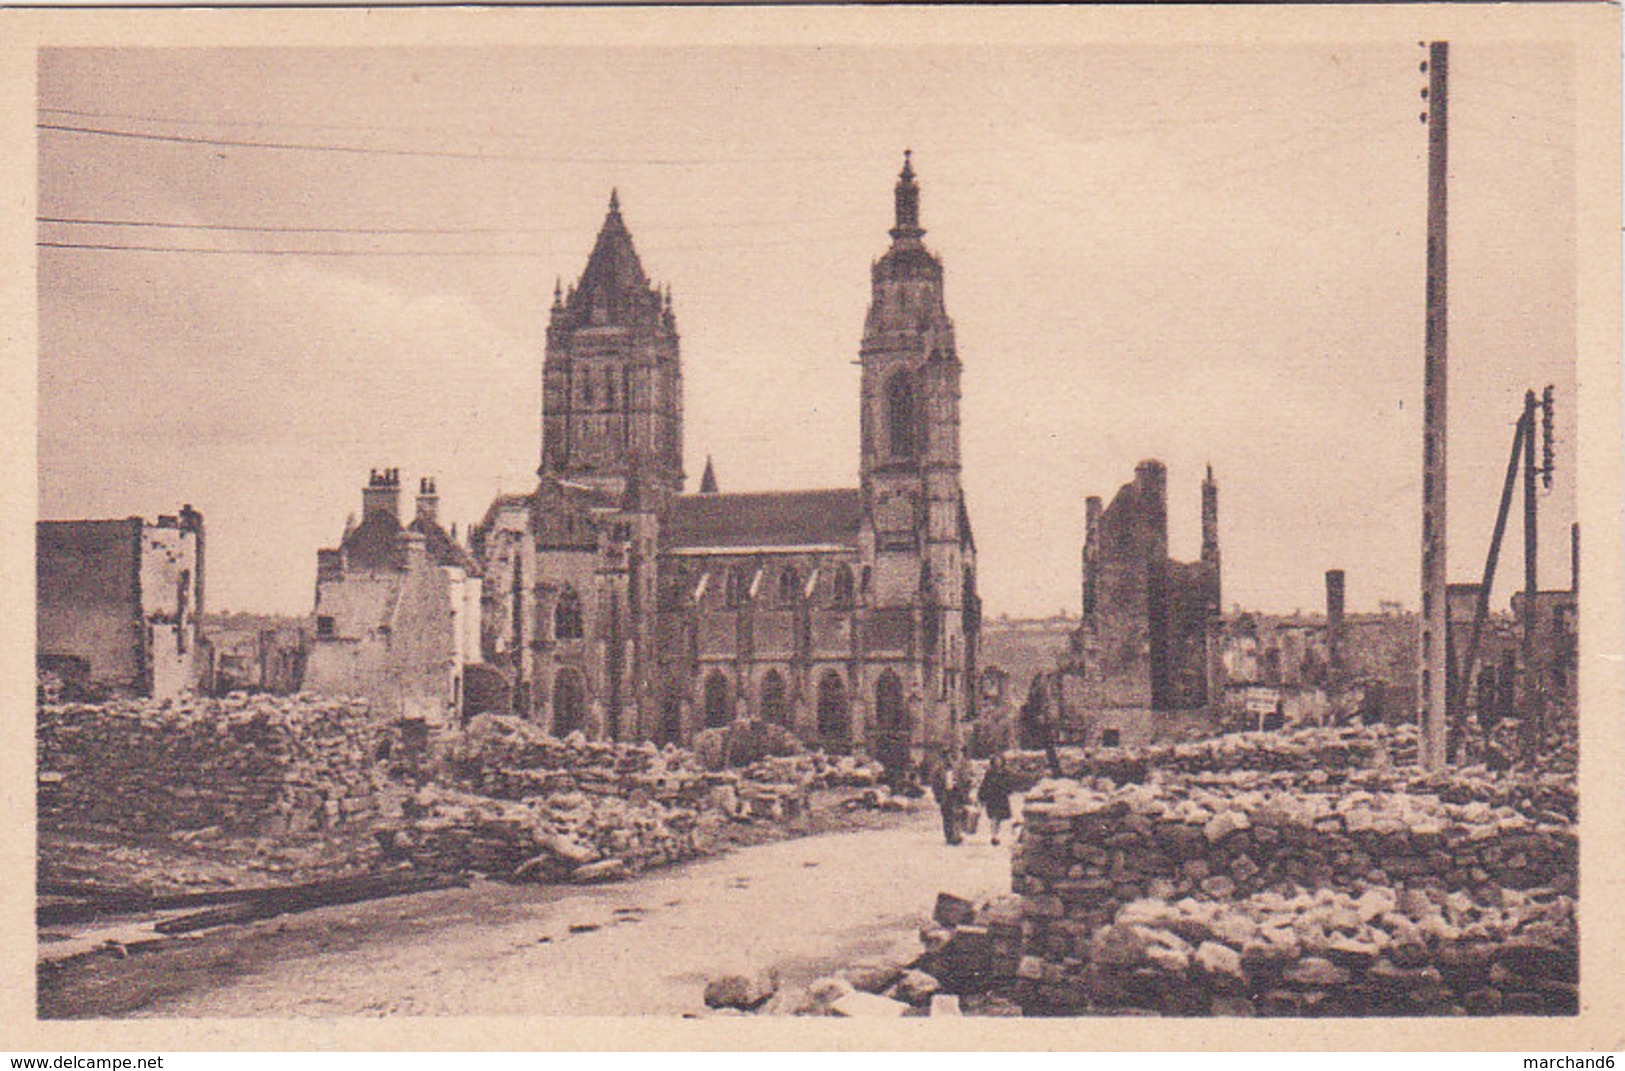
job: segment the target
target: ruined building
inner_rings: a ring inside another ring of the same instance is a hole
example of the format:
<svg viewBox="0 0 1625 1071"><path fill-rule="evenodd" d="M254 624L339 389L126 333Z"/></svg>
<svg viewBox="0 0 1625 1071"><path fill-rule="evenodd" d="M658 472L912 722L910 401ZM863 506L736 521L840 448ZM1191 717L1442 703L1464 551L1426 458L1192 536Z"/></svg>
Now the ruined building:
<svg viewBox="0 0 1625 1071"><path fill-rule="evenodd" d="M1418 618L1390 605L1378 614L1345 612L1345 575L1341 569L1326 572L1326 605L1324 614L1290 614L1234 613L1217 618L1210 629L1209 698L1217 724L1228 729L1262 729L1355 721L1396 723L1414 718L1418 665Z"/></svg>
<svg viewBox="0 0 1625 1071"><path fill-rule="evenodd" d="M587 265L574 287L555 289L544 359L540 482L534 493L499 497L470 539L485 564L483 655L508 681L506 704L555 733L676 742L745 717L780 723L805 741L840 750L861 747L894 767L949 739L973 705L978 625L974 544L959 481L959 359L943 296L943 265L923 244L916 176L907 159L895 189L891 246L871 268L871 302L859 351L862 374L857 486L830 490L719 493L712 470L698 494L684 493L682 364L671 293L649 283L614 195Z"/></svg>
<svg viewBox="0 0 1625 1071"><path fill-rule="evenodd" d="M481 580L478 565L437 522L438 495L432 479L421 482L416 515L409 525L401 524L399 471L374 469L364 490L361 522L348 527L338 547L318 551L316 632L305 670L304 690L317 694L366 697L385 716L419 719L432 724L453 724L461 706L464 665L477 660Z"/></svg>
<svg viewBox="0 0 1625 1071"><path fill-rule="evenodd" d="M150 523L139 517L113 520L41 521L36 526L37 654L40 667L69 685L99 691L168 699L193 690L198 682L204 587L204 528L202 516L188 505L177 515L165 515Z"/></svg>
<svg viewBox="0 0 1625 1071"><path fill-rule="evenodd" d="M1164 711L1200 709L1207 704L1207 627L1219 614L1221 594L1216 483L1210 465L1202 486L1202 547L1200 560L1187 564L1169 559L1165 467L1160 461L1148 460L1136 465L1134 481L1124 485L1104 510L1098 496L1087 499L1083 568L1083 616L1073 640L1072 671L1081 686L1079 701L1088 708L1120 708Z"/></svg>

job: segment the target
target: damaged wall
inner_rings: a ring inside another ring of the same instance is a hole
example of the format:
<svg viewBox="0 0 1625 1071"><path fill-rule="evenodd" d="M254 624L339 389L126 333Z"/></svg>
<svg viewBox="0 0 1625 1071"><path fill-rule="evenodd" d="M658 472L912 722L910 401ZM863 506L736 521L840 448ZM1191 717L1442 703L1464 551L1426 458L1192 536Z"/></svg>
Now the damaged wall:
<svg viewBox="0 0 1625 1071"><path fill-rule="evenodd" d="M203 601L203 525L201 515L187 506L177 515L165 515L150 523L138 517L117 520L43 521L36 525L37 654L42 667L90 688L165 698L191 691L197 684Z"/></svg>
<svg viewBox="0 0 1625 1071"><path fill-rule="evenodd" d="M1199 562L1183 563L1169 558L1165 465L1151 459L1136 465L1134 481L1122 487L1104 510L1098 498L1089 499L1083 559L1083 620L1073 643L1070 671L1083 682L1082 709L1133 708L1158 711L1199 709L1208 702L1207 625L1219 611L1220 571L1217 525L1217 488L1209 468L1202 493L1203 552Z"/></svg>

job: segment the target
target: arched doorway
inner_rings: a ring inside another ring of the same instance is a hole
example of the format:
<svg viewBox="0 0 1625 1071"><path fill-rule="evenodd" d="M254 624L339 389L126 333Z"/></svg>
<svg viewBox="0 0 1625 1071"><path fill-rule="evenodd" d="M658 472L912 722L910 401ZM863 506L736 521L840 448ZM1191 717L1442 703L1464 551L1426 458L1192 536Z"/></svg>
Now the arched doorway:
<svg viewBox="0 0 1625 1071"><path fill-rule="evenodd" d="M850 745L850 723L845 685L838 673L828 669L821 677L818 688L817 715L817 727L819 738L826 750L833 752L844 752Z"/></svg>
<svg viewBox="0 0 1625 1071"><path fill-rule="evenodd" d="M462 713L465 720L486 713L503 713L511 709L511 688L504 674L496 667L481 663L465 666L464 671L463 706Z"/></svg>
<svg viewBox="0 0 1625 1071"><path fill-rule="evenodd" d="M875 730L872 748L875 758L886 768L888 775L897 776L906 771L909 758L909 720L904 698L902 682L894 670L886 669L876 683L875 698Z"/></svg>
<svg viewBox="0 0 1625 1071"><path fill-rule="evenodd" d="M788 725L789 717L789 707L786 694L786 685L784 677L776 668L768 671L761 685L759 704L759 715L762 720L781 725Z"/></svg>
<svg viewBox="0 0 1625 1071"><path fill-rule="evenodd" d="M682 744L682 719L681 700L677 695L668 694L663 701L659 731L659 742L663 744Z"/></svg>
<svg viewBox="0 0 1625 1071"><path fill-rule="evenodd" d="M573 732L584 729L585 719L585 692L580 674L573 669L559 669L555 676L553 694L553 735L562 738Z"/></svg>
<svg viewBox="0 0 1625 1071"><path fill-rule="evenodd" d="M706 728L726 727L732 721L730 689L726 677L718 670L712 670L706 679L704 690L704 713Z"/></svg>

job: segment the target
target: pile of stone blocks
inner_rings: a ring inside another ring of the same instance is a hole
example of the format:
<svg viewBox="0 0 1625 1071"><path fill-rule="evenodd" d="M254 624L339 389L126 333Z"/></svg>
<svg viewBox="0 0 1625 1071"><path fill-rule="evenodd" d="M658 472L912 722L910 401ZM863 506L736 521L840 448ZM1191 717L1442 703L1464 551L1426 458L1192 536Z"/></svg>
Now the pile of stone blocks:
<svg viewBox="0 0 1625 1071"><path fill-rule="evenodd" d="M1553 813L1532 806L1533 816L1507 803L1446 802L1434 796L1368 789L1349 784L1300 787L1267 775L1236 775L1219 780L1164 778L1145 784L1044 782L1027 796L1024 833L1012 862L1016 890L1027 897L1034 917L1070 917L1094 925L1106 923L1124 903L1149 895L1172 899L1192 895L1226 899L1287 885L1344 889L1401 883L1425 883L1489 898L1499 888L1574 890L1577 847L1575 826Z"/></svg>
<svg viewBox="0 0 1625 1071"><path fill-rule="evenodd" d="M421 869L449 873L475 873L506 880L541 882L590 882L614 880L638 871L695 857L703 850L696 835L697 813L691 808L668 806L657 801L567 792L520 801L500 799L431 785L423 787L406 805L403 819L381 826L376 834L387 858L408 860Z"/></svg>
<svg viewBox="0 0 1625 1071"><path fill-rule="evenodd" d="M299 696L279 697L235 693L225 698L129 699L105 703L41 705L37 712L38 811L43 826L95 827L134 836L215 829L234 835L278 835L328 829L373 818L389 778L378 757L393 731L376 723L364 702Z"/></svg>
<svg viewBox="0 0 1625 1071"><path fill-rule="evenodd" d="M1577 803L1572 778L1466 770L1430 774L1414 768L1233 769L1219 749L1216 772L1149 771L1127 784L1102 776L1042 782L1027 795L1022 836L1012 864L1015 891L1021 894L1021 957L1012 990L1030 1013L1139 1010L1168 1014L1372 1015L1468 1013L1569 1014L1576 1010Z"/></svg>
<svg viewBox="0 0 1625 1071"><path fill-rule="evenodd" d="M597 796L658 799L674 805L696 805L718 784L730 779L728 775L713 775L701 768L689 753L672 747L660 748L651 743L623 743L591 741L578 732L561 740L548 735L534 724L512 716L484 714L475 718L450 742L440 763L442 779L469 791L496 799L515 800L577 792Z"/></svg>
<svg viewBox="0 0 1625 1071"><path fill-rule="evenodd" d="M1462 892L1371 887L1358 896L1325 888L1286 895L1269 892L1233 901L1145 899L1122 906L1111 924L1093 929L1047 926L1017 967L1015 991L1024 1009L1049 1013L1149 1011L1167 1015L1349 1016L1573 1014L1577 1011L1578 958L1572 897L1546 890L1525 894L1505 889L1495 903L1481 903Z"/></svg>
<svg viewBox="0 0 1625 1071"><path fill-rule="evenodd" d="M1058 753L1063 777L1102 776L1120 782L1141 781L1153 770L1189 773L1208 773L1229 771L1302 772L1318 770L1330 773L1383 766L1407 767L1417 761L1417 734L1414 726L1355 725L1268 732L1229 733L1198 741L1129 747L1061 748ZM1026 751L1008 756L1008 768L1015 778L1030 784L1051 774L1044 752Z"/></svg>

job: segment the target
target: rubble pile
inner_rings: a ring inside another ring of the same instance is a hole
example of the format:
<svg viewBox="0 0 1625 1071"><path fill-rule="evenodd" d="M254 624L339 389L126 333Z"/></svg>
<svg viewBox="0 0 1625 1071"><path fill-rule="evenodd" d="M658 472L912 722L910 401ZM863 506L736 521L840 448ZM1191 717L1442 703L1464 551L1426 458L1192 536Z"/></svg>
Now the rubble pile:
<svg viewBox="0 0 1625 1071"><path fill-rule="evenodd" d="M173 833L216 828L233 835L278 835L328 829L372 817L388 776L376 760L391 731L376 725L363 701L329 700L309 696L279 697L236 693L224 698L188 698L177 701L127 699L98 704L44 704L37 709L38 812L43 825L91 825L129 834Z"/></svg>
<svg viewBox="0 0 1625 1071"><path fill-rule="evenodd" d="M1028 912L1036 917L1068 918L1094 927L1108 921L1123 904L1150 895L1171 899L1187 896L1224 900L1286 885L1352 890L1368 885L1429 884L1489 899L1501 888L1528 889L1544 885L1574 891L1578 839L1574 826L1557 815L1535 819L1506 804L1445 802L1438 797L1323 783L1306 789L1266 775L1237 773L1222 780L1167 779L1143 785L1044 781L1027 798L1024 833L1013 859L1016 891L1028 896Z"/></svg>
<svg viewBox="0 0 1625 1071"><path fill-rule="evenodd" d="M816 788L843 787L867 788L881 783L884 777L884 767L874 760L846 755L829 756L820 750L788 756L765 758L738 771L743 780L764 783L794 783Z"/></svg>
<svg viewBox="0 0 1625 1071"><path fill-rule="evenodd" d="M1518 777L1469 770L1437 774L1376 768L1337 776L1327 771L1236 771L1187 777L1159 771L1144 784L1118 784L1108 779L1042 782L1027 798L1025 828L1013 860L1014 887L1022 896L1022 942L1015 989L1028 1012L1141 1009L1167 1014L1370 1015L1469 1013L1569 1014L1575 1011L1577 851L1572 780L1558 776Z"/></svg>
<svg viewBox="0 0 1625 1071"><path fill-rule="evenodd" d="M496 799L509 800L576 792L599 796L644 797L681 805L696 805L721 780L698 766L690 753L672 747L660 748L651 743L621 743L590 741L580 732L558 740L531 723L514 716L485 714L472 719L450 746L444 761L453 781L473 792Z"/></svg>
<svg viewBox="0 0 1625 1071"><path fill-rule="evenodd" d="M532 881L603 880L696 856L707 849L701 821L785 823L808 812L808 793L815 788L875 785L882 767L864 760L813 753L764 757L742 769L712 772L689 751L643 743L592 742L579 733L560 741L518 717L481 714L449 743L438 765L449 788L430 782L406 805L402 819L380 826L376 834L387 856L408 859L421 868L445 872L477 872L501 878Z"/></svg>
<svg viewBox="0 0 1625 1071"><path fill-rule="evenodd" d="M1142 781L1152 769L1191 774L1236 771L1325 771L1329 773L1367 768L1411 766L1417 761L1417 734L1414 726L1357 725L1264 732L1231 733L1198 741L1130 747L1060 748L1058 755L1064 777L1103 776L1119 782ZM1011 774L1030 784L1050 774L1044 752L1013 753L1006 761Z"/></svg>
<svg viewBox="0 0 1625 1071"><path fill-rule="evenodd" d="M613 880L647 868L677 862L701 854L695 810L648 800L631 800L579 792L564 792L520 801L500 799L430 785L406 802L403 821L379 828L377 836L387 858L406 859L421 869L447 873L473 872L501 879L540 882Z"/></svg>
<svg viewBox="0 0 1625 1071"><path fill-rule="evenodd" d="M1258 1015L1262 1016L1575 1014L1578 1009L1578 959L1572 898L1548 891L1529 894L1508 890L1486 905L1461 892L1373 887L1356 896L1332 890L1268 892L1234 902L1147 899L1124 904L1110 924L1091 929L1048 926L1017 966L1013 992L1028 1014L1145 1011L1168 1015Z"/></svg>

